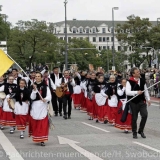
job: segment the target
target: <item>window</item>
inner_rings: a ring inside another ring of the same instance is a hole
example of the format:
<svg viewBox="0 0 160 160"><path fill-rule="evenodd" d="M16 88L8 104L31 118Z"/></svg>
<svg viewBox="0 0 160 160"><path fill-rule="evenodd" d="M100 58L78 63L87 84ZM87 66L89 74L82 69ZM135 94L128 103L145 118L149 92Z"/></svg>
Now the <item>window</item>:
<svg viewBox="0 0 160 160"><path fill-rule="evenodd" d="M89 33L89 28L86 28L86 33Z"/></svg>
<svg viewBox="0 0 160 160"><path fill-rule="evenodd" d="M96 42L96 37L93 37L93 42Z"/></svg>
<svg viewBox="0 0 160 160"><path fill-rule="evenodd" d="M64 28L64 33L67 33L65 31L67 30Z"/></svg>
<svg viewBox="0 0 160 160"><path fill-rule="evenodd" d="M124 46L124 51L127 51L127 46Z"/></svg>
<svg viewBox="0 0 160 160"><path fill-rule="evenodd" d="M103 46L104 51L106 48L106 46Z"/></svg>
<svg viewBox="0 0 160 160"><path fill-rule="evenodd" d="M102 37L99 37L99 42L102 42Z"/></svg>
<svg viewBox="0 0 160 160"><path fill-rule="evenodd" d="M76 33L77 31L77 29L75 28L73 28L73 33Z"/></svg>
<svg viewBox="0 0 160 160"><path fill-rule="evenodd" d="M107 50L110 50L110 46L107 46Z"/></svg>
<svg viewBox="0 0 160 160"><path fill-rule="evenodd" d="M96 28L93 28L93 33L96 33Z"/></svg>
<svg viewBox="0 0 160 160"><path fill-rule="evenodd" d="M78 32L83 33L83 28L80 28L80 31Z"/></svg>
<svg viewBox="0 0 160 160"><path fill-rule="evenodd" d="M101 50L102 46L99 46L99 50Z"/></svg>
<svg viewBox="0 0 160 160"><path fill-rule="evenodd" d="M113 51L113 46L111 46L111 47Z"/></svg>
<svg viewBox="0 0 160 160"><path fill-rule="evenodd" d="M113 37L111 37L111 41L113 42Z"/></svg>
<svg viewBox="0 0 160 160"><path fill-rule="evenodd" d="M106 28L102 28L102 33L106 33Z"/></svg>
<svg viewBox="0 0 160 160"><path fill-rule="evenodd" d="M60 37L60 40L63 40L63 37Z"/></svg>
<svg viewBox="0 0 160 160"><path fill-rule="evenodd" d="M121 46L118 46L118 51L121 51Z"/></svg>
<svg viewBox="0 0 160 160"><path fill-rule="evenodd" d="M129 50L130 51L132 51L132 47L130 45Z"/></svg>
<svg viewBox="0 0 160 160"><path fill-rule="evenodd" d="M83 37L80 37L80 40L83 40Z"/></svg>
<svg viewBox="0 0 160 160"><path fill-rule="evenodd" d="M107 37L107 41L109 41L109 37Z"/></svg>
<svg viewBox="0 0 160 160"><path fill-rule="evenodd" d="M113 26L111 29L111 33L113 33Z"/></svg>
<svg viewBox="0 0 160 160"><path fill-rule="evenodd" d="M71 40L71 37L68 37L68 42L72 41Z"/></svg>
<svg viewBox="0 0 160 160"><path fill-rule="evenodd" d="M106 37L103 37L103 42L107 41L106 40Z"/></svg>

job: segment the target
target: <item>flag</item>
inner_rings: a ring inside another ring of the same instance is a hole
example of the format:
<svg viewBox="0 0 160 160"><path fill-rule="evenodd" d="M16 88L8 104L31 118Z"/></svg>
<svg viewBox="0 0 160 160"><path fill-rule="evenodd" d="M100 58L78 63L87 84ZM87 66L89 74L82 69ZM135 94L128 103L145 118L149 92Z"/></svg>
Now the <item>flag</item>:
<svg viewBox="0 0 160 160"><path fill-rule="evenodd" d="M6 54L5 54L3 50L0 49L0 76L1 76L15 63L10 59L8 58Z"/></svg>

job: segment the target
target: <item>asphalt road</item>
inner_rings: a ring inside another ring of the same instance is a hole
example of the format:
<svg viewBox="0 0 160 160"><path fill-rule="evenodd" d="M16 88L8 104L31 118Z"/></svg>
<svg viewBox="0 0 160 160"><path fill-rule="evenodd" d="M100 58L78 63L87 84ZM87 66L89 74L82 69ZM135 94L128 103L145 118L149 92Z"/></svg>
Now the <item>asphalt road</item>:
<svg viewBox="0 0 160 160"><path fill-rule="evenodd" d="M139 134L137 139L132 139L132 133L125 134L124 132L115 128L109 124L103 124L97 123L93 121L88 120L88 116L78 110L72 110L72 119L68 120L65 120L61 117L53 117L55 127L55 131L50 131L49 140L46 144L46 146L42 147L38 144L32 142L32 139L28 137L27 131L26 131L24 140L19 138L19 132L17 131L12 135L9 134L9 128L5 128L3 131L0 131L0 160L30 160L28 159L35 160L45 160L86 160L88 159L93 160L126 160L130 159L149 160L160 160L160 108L157 104L153 104L148 108L149 114L145 130L146 139L141 138Z"/></svg>

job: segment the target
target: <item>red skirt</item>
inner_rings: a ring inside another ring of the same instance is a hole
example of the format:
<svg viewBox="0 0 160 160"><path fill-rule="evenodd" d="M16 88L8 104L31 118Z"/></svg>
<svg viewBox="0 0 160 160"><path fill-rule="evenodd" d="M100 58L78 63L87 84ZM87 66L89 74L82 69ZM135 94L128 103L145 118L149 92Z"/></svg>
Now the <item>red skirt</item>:
<svg viewBox="0 0 160 160"><path fill-rule="evenodd" d="M81 106L81 111L87 112L85 111L87 111L86 102L87 98L85 98L84 93L82 93Z"/></svg>
<svg viewBox="0 0 160 160"><path fill-rule="evenodd" d="M119 115L117 112L117 115L115 123L115 127L120 129L123 130L127 129L128 130L132 130L131 124L132 122L132 116L129 112L126 120L127 121L123 123L122 121L121 123L121 118L123 114L123 110Z"/></svg>
<svg viewBox="0 0 160 160"><path fill-rule="evenodd" d="M108 104L107 114L108 118L108 122L111 123L115 123L116 120L119 107L123 106L122 105L122 103L123 102L119 101L117 107L110 107Z"/></svg>
<svg viewBox="0 0 160 160"><path fill-rule="evenodd" d="M96 102L95 97L95 95L92 100L93 104L93 108L92 106L93 110L93 114L92 117L93 119L97 119L98 117L98 109L99 107Z"/></svg>
<svg viewBox="0 0 160 160"><path fill-rule="evenodd" d="M0 107L0 124L1 126L2 122L3 111L2 107Z"/></svg>
<svg viewBox="0 0 160 160"><path fill-rule="evenodd" d="M7 112L3 111L1 122L1 125L6 126L16 126L16 122L14 113L12 112Z"/></svg>
<svg viewBox="0 0 160 160"><path fill-rule="evenodd" d="M105 115L106 117L106 112L107 106L106 105L100 106L96 105L98 106L98 115L97 115L99 123L100 122L104 122L106 120Z"/></svg>
<svg viewBox="0 0 160 160"><path fill-rule="evenodd" d="M46 115L46 118L41 120L37 120L33 119L30 115L29 126L29 136L32 136L32 140L35 142L41 142L48 141L49 127L48 115L47 117Z"/></svg>
<svg viewBox="0 0 160 160"><path fill-rule="evenodd" d="M15 116L16 122L17 130L23 130L21 131L25 130L28 122L28 115L17 115Z"/></svg>
<svg viewBox="0 0 160 160"><path fill-rule="evenodd" d="M82 94L81 93L79 94L73 94L72 97L74 105L75 108L80 107L81 107Z"/></svg>
<svg viewBox="0 0 160 160"><path fill-rule="evenodd" d="M86 102L87 110L87 114L92 117L93 115L93 102L87 98L86 97Z"/></svg>

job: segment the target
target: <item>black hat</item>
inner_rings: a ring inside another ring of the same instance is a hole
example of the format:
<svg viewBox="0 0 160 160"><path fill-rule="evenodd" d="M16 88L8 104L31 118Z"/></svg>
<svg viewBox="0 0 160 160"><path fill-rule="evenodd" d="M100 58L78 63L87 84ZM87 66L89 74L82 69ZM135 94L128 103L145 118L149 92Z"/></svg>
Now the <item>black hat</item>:
<svg viewBox="0 0 160 160"><path fill-rule="evenodd" d="M56 69L60 68L56 66L57 67L53 67L53 70Z"/></svg>

